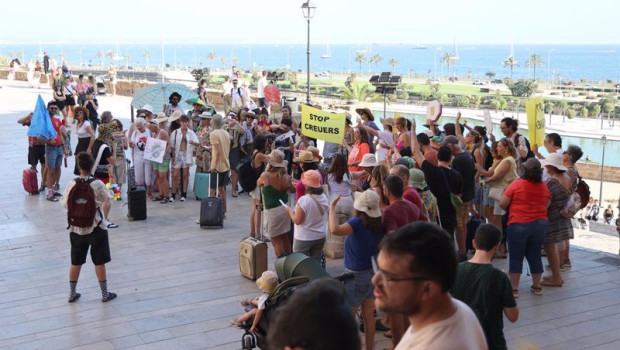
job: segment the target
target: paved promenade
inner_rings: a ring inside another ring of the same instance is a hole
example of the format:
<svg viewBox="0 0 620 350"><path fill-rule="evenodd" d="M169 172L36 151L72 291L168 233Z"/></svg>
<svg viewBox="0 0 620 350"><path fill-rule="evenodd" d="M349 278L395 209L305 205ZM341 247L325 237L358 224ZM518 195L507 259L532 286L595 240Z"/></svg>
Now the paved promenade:
<svg viewBox="0 0 620 350"><path fill-rule="evenodd" d="M228 198L228 213L223 230L202 230L194 223L199 211L199 204L190 193L189 201L163 205L156 202L148 202L148 220L131 222L126 219L127 208L120 201L113 204L110 218L121 227L109 230L113 262L108 264L108 287L120 297L109 303L102 303L92 263L87 260L77 287L82 296L77 303L67 304L70 245L66 229L66 214L57 203L47 202L43 196L29 196L22 189L21 180L27 153L26 128L15 123L18 118L27 114L34 106L38 92L48 101L51 89L36 91L26 88L25 83L0 80L0 157L3 161L0 197L0 349L239 349L242 332L228 326L228 321L242 312L238 300L260 294L254 283L240 276L238 269L238 242L249 233L249 197ZM573 268L564 274L565 286L557 289L547 288L543 297L537 297L529 292L530 278L523 274L518 302L522 314L517 324L506 324L506 337L512 350L522 341L531 341L546 349L620 349L620 260L615 255L573 245L572 252ZM111 110L116 117L129 118L129 97L100 97L100 111ZM618 251L618 237L587 233L609 247L608 251ZM73 158L67 168L62 168L61 189L72 178ZM328 261L330 273L337 274L342 270L342 260ZM390 343L388 339L378 335L375 349L385 349ZM590 240L578 231L579 243L587 246ZM506 260L497 262L497 267L506 268ZM270 267L276 261L270 248Z"/></svg>

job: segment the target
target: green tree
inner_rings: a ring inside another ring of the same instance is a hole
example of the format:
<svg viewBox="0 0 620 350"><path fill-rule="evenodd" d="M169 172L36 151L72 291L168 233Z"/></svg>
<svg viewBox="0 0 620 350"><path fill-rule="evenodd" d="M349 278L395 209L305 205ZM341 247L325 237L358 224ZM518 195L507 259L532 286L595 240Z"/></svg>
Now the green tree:
<svg viewBox="0 0 620 350"><path fill-rule="evenodd" d="M389 61L389 65L392 66L392 70L394 70L396 65L398 65L398 63L399 63L397 59L393 58L392 57Z"/></svg>
<svg viewBox="0 0 620 350"><path fill-rule="evenodd" d="M149 65L149 59L151 56L151 52L147 49L145 49L143 53L144 58L145 56L146 62L146 67L150 66Z"/></svg>
<svg viewBox="0 0 620 350"><path fill-rule="evenodd" d="M555 108L555 104L551 101L546 101L544 105L544 111L545 113L549 113L553 112L554 108Z"/></svg>
<svg viewBox="0 0 620 350"><path fill-rule="evenodd" d="M496 73L493 71L488 71L484 74L490 79L491 79L495 77Z"/></svg>
<svg viewBox="0 0 620 350"><path fill-rule="evenodd" d="M583 118L587 118L588 116L588 110L585 106L581 108L580 113L581 117Z"/></svg>
<svg viewBox="0 0 620 350"><path fill-rule="evenodd" d="M568 110L567 108L566 115L567 115L569 119L573 119L576 115L576 111L574 109L570 108Z"/></svg>
<svg viewBox="0 0 620 350"><path fill-rule="evenodd" d="M227 62L227 58L225 57L220 57L219 59L222 64L223 67L225 67Z"/></svg>
<svg viewBox="0 0 620 350"><path fill-rule="evenodd" d="M457 60L456 56L452 53L451 52L447 52L441 57L440 61L442 65L445 64L447 65L448 71L448 76L451 76L450 71L451 64L457 61Z"/></svg>
<svg viewBox="0 0 620 350"><path fill-rule="evenodd" d="M375 68L377 69L378 68L378 64L384 59L378 54L374 54L374 55L370 57L369 62L375 64Z"/></svg>
<svg viewBox="0 0 620 350"><path fill-rule="evenodd" d="M536 80L536 67L539 66L543 66L544 62L538 54L531 54L531 56L527 59L526 64L529 67L533 67L534 81Z"/></svg>
<svg viewBox="0 0 620 350"><path fill-rule="evenodd" d="M516 65L518 68L519 64L514 57L510 56L511 57L507 57L503 62L503 68L510 67L510 76L512 79L513 73L513 69Z"/></svg>
<svg viewBox="0 0 620 350"><path fill-rule="evenodd" d="M601 105L601 110L606 113L613 111L618 100L613 96L611 95L606 95L606 96L602 98L599 102L600 107Z"/></svg>
<svg viewBox="0 0 620 350"><path fill-rule="evenodd" d="M295 72L289 72L287 75L289 82L293 88L296 88L298 84L298 80L297 73Z"/></svg>
<svg viewBox="0 0 620 350"><path fill-rule="evenodd" d="M107 51L109 52L106 52L106 57L111 61L115 56L115 52L111 51Z"/></svg>
<svg viewBox="0 0 620 350"><path fill-rule="evenodd" d="M370 100L373 91L370 90L371 85L366 82L360 84L356 83L352 83L350 88L345 86L340 88L340 91L343 97L347 100L353 100L363 102L361 101L366 101Z"/></svg>
<svg viewBox="0 0 620 350"><path fill-rule="evenodd" d="M568 103L566 100L560 100L558 103L558 108L562 111L562 115L565 115L567 109L569 108Z"/></svg>
<svg viewBox="0 0 620 350"><path fill-rule="evenodd" d="M362 65L365 61L366 63L366 57L364 53L362 52L357 52L355 58L355 62L359 63L360 71L360 76L362 73Z"/></svg>
<svg viewBox="0 0 620 350"><path fill-rule="evenodd" d="M211 68L213 68L213 61L217 58L217 54L215 52L211 51L206 56L206 57L211 63Z"/></svg>
<svg viewBox="0 0 620 350"><path fill-rule="evenodd" d="M104 65L103 59L104 57L104 53L102 51L98 51L95 53L95 57L100 61L102 66Z"/></svg>
<svg viewBox="0 0 620 350"><path fill-rule="evenodd" d="M535 92L538 87L536 83L532 81L524 79L520 79L515 81L512 80L508 80L505 82L511 92L513 96L520 97L530 97Z"/></svg>
<svg viewBox="0 0 620 350"><path fill-rule="evenodd" d="M347 78L344 84L347 88L351 88L351 86L355 81L357 77L357 74L353 73L351 73Z"/></svg>

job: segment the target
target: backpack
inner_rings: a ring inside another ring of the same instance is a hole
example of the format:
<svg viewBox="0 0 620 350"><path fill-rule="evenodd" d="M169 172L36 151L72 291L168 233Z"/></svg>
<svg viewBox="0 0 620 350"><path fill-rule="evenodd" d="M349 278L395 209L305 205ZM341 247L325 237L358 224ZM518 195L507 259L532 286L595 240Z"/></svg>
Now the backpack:
<svg viewBox="0 0 620 350"><path fill-rule="evenodd" d="M588 184L580 177L582 176L578 176L578 184L576 189L575 192L579 194L580 198L580 208L585 208L588 204L589 199L591 194Z"/></svg>
<svg viewBox="0 0 620 350"><path fill-rule="evenodd" d="M484 151L485 149L486 156L484 166L485 170L489 170L492 167L493 163L493 157L491 152L491 148L487 145L485 143Z"/></svg>
<svg viewBox="0 0 620 350"><path fill-rule="evenodd" d="M75 184L69 193L67 202L68 216L68 226L74 226L84 228L92 227L95 219L97 209L94 192L90 184L95 180L91 177L85 179L77 177L79 178L75 178Z"/></svg>
<svg viewBox="0 0 620 350"><path fill-rule="evenodd" d="M529 140L524 136L518 133L515 139L516 140L518 140L519 137L522 137L524 139L526 146L527 150L527 154L525 158L521 158L522 161L525 161L530 158L534 158L535 156L531 148ZM516 143L515 147L518 147L518 141L517 144Z"/></svg>
<svg viewBox="0 0 620 350"><path fill-rule="evenodd" d="M252 166L252 162L255 156L245 158L237 167L238 180L240 184L244 191L248 192L253 191L256 187L257 181L260 176L257 172Z"/></svg>

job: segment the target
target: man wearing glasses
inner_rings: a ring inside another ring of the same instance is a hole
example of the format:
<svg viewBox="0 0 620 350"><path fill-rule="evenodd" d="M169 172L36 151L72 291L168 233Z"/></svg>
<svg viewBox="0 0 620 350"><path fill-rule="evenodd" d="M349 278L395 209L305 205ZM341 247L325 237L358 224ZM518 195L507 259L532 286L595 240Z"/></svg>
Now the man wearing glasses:
<svg viewBox="0 0 620 350"><path fill-rule="evenodd" d="M449 292L456 278L458 260L452 238L437 225L425 222L418 222L398 229L392 234L385 236L379 247L379 254L373 261L374 274L372 281L375 287L374 294L377 308L385 312L402 314L409 318L410 325L394 350L411 349L440 349L487 350L488 346L482 329L474 313L466 304L451 297Z"/></svg>
<svg viewBox="0 0 620 350"><path fill-rule="evenodd" d="M173 92L169 97L169 105L164 105L164 113L165 111L167 117L170 117L175 111L179 111L181 114L185 114L183 109L179 104L180 100L181 102L182 97L179 93L175 92Z"/></svg>
<svg viewBox="0 0 620 350"><path fill-rule="evenodd" d="M239 86L238 78L233 78L232 82L233 86L231 90L231 106L230 110L238 113L239 111L247 106L247 98L245 90Z"/></svg>
<svg viewBox="0 0 620 350"><path fill-rule="evenodd" d="M47 172L46 181L48 193L47 194L47 200L53 202L57 202L58 200L57 196L60 196L60 193L55 193L54 184L59 181L62 161L65 156L69 154L69 152L65 144L65 137L61 130L64 122L62 119L53 117L55 114L59 113L59 109L55 101L50 101L47 106L51 122L56 133L56 138L48 140L45 146L45 151Z"/></svg>

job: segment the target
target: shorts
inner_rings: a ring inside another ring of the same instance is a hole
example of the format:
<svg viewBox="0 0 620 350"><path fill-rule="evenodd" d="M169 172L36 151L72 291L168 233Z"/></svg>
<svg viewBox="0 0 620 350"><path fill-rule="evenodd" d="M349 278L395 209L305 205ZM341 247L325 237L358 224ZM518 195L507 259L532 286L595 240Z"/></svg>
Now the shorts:
<svg viewBox="0 0 620 350"><path fill-rule="evenodd" d="M219 182L219 187L223 187L227 186L230 181L230 175L229 171L224 171L226 172L221 172L211 173L210 180L210 188L213 189L217 188Z"/></svg>
<svg viewBox="0 0 620 350"><path fill-rule="evenodd" d="M46 163L48 169L53 169L60 168L62 164L62 161L64 157L64 153L62 145L57 146L45 145L45 149Z"/></svg>
<svg viewBox="0 0 620 350"><path fill-rule="evenodd" d="M29 164L34 168L39 163L40 163L45 166L45 156L46 152L45 149L45 145L34 145L29 147L28 152L28 164Z"/></svg>
<svg viewBox="0 0 620 350"><path fill-rule="evenodd" d="M344 282L344 286L347 292L347 302L349 307L356 307L361 305L364 300L369 299L374 300L374 286L371 282L371 280L374 275L372 269L358 272L345 269L345 273L352 273L354 277L345 281Z"/></svg>
<svg viewBox="0 0 620 350"><path fill-rule="evenodd" d="M490 185L485 185L483 189L483 204L490 207L494 207L495 203L495 201L493 198L489 197L489 194L491 187Z"/></svg>
<svg viewBox="0 0 620 350"><path fill-rule="evenodd" d="M108 232L96 225L92 233L85 235L79 235L72 232L70 234L71 250L71 265L83 265L86 261L87 254L90 246L90 253L92 261L94 265L102 265L111 261L109 245Z"/></svg>
<svg viewBox="0 0 620 350"><path fill-rule="evenodd" d="M258 106L261 107L266 107L266 102L264 97L262 98L258 98Z"/></svg>
<svg viewBox="0 0 620 350"><path fill-rule="evenodd" d="M162 163L152 162L151 161L152 169L155 171L162 172L166 172L169 170L170 160L171 159L163 159Z"/></svg>
<svg viewBox="0 0 620 350"><path fill-rule="evenodd" d="M496 215L500 215L498 216L505 215L507 212L499 206L499 201L494 200L493 214Z"/></svg>
<svg viewBox="0 0 620 350"><path fill-rule="evenodd" d="M179 152L172 165L173 168L176 169L187 168L191 165L186 158L186 154L185 151L180 151L182 152Z"/></svg>
<svg viewBox="0 0 620 350"><path fill-rule="evenodd" d="M469 210L471 201L469 201L463 203L460 209L456 210L455 209L456 219L456 223L457 227L465 227L468 221L469 217Z"/></svg>
<svg viewBox="0 0 620 350"><path fill-rule="evenodd" d="M240 161L240 151L238 147L236 147L230 149L229 158L230 168L235 170Z"/></svg>
<svg viewBox="0 0 620 350"><path fill-rule="evenodd" d="M69 106L74 106L76 105L76 101L74 97L67 94L65 104Z"/></svg>
<svg viewBox="0 0 620 350"><path fill-rule="evenodd" d="M476 184L474 197L473 202L474 205L478 205L483 204L483 186L479 184Z"/></svg>

